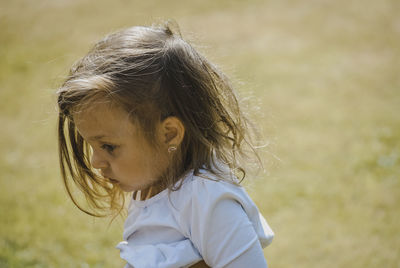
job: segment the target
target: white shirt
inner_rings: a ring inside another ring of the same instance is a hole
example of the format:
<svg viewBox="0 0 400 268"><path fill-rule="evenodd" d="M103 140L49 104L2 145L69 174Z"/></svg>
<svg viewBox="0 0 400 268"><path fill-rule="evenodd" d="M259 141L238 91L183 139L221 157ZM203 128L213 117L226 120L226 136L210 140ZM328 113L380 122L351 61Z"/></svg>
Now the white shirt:
<svg viewBox="0 0 400 268"><path fill-rule="evenodd" d="M235 268L250 267L254 268L267 266L262 249L271 243L274 236L273 232L248 195L242 187L222 180L218 180L213 174L202 172L212 179L195 176L191 173L185 177L182 187L176 191L165 190L149 199L142 201L132 199L129 206L128 215L124 226L123 241L117 245L121 258L127 261L125 268L133 267L138 268L165 268L188 267L203 259L208 266L215 268L224 267Z"/></svg>

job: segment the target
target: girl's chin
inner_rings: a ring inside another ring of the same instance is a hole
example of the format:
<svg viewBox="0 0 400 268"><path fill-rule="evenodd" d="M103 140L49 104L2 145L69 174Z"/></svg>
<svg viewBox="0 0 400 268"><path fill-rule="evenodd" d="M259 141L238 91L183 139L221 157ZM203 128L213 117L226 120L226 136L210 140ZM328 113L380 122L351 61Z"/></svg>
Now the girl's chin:
<svg viewBox="0 0 400 268"><path fill-rule="evenodd" d="M130 186L132 185L127 185L119 183L118 185L121 190L125 192L131 192L139 190L136 188L138 187Z"/></svg>
<svg viewBox="0 0 400 268"><path fill-rule="evenodd" d="M133 187L121 184L118 185L121 190L125 192L131 192L136 190L133 188Z"/></svg>

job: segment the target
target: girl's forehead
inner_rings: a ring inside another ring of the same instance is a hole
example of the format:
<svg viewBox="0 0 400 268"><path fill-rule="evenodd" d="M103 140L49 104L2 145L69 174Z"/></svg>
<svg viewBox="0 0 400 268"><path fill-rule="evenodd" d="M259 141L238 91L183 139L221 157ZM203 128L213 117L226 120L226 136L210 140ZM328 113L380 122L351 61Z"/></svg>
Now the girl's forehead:
<svg viewBox="0 0 400 268"><path fill-rule="evenodd" d="M98 121L105 121L110 120L117 121L115 120L121 121L128 117L128 114L119 107L113 106L107 103L92 103L92 104L79 107L76 108L73 113L73 117L75 122Z"/></svg>
<svg viewBox="0 0 400 268"><path fill-rule="evenodd" d="M132 134L135 130L134 126L129 118L129 114L123 110L117 107L113 107L109 105L97 104L78 111L74 112L73 119L76 126L81 135L86 139L90 137L97 136L119 136L127 134Z"/></svg>

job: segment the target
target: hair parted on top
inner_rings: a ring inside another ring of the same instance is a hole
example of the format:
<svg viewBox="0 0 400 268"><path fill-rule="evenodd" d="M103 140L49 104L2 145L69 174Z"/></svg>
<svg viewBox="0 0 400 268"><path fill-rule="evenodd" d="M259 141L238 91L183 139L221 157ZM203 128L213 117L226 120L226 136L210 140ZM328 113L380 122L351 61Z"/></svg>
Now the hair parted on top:
<svg viewBox="0 0 400 268"><path fill-rule="evenodd" d="M141 130L143 135L151 145L157 148L154 135L156 123L170 116L174 116L181 120L185 128L183 143L178 147L171 165L162 178L163 185L171 190L184 173L193 169L196 175L200 169L206 169L215 174L219 173L217 160L225 164L243 179L245 175L245 169L241 164L240 159L245 159L248 152L256 154L252 145L248 122L242 113L232 87L226 76L182 38L180 34L175 33L168 24L145 27L139 26L126 29L110 34L101 40L80 60L71 69L69 75L57 92L59 112L58 123L59 155L62 176L68 193L75 205L83 211L94 216L102 216L104 211L120 212L123 206L124 195L118 186L96 174L90 164L90 151L89 146L77 131L72 115L96 100L108 101L123 108L129 114L133 124L137 124ZM88 203L95 212L85 209L78 203L71 190L71 181L84 193Z"/></svg>

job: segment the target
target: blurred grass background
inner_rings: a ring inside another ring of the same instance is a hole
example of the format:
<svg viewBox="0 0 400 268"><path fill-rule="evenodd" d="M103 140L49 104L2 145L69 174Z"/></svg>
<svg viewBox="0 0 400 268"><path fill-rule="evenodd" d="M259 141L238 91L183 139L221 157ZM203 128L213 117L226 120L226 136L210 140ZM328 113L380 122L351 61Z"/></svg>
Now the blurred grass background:
<svg viewBox="0 0 400 268"><path fill-rule="evenodd" d="M0 267L122 267L123 263L114 247L122 237L123 220L119 219L108 226L109 219L93 219L77 210L68 199L61 183L57 159L55 90L73 62L83 55L93 43L107 33L127 26L149 24L173 17L179 24L184 36L195 42L206 55L232 77L239 91L245 96L252 95L259 106L255 116L258 124L270 141L269 174L251 184L249 192L276 233L275 241L263 251L271 267L400 267L400 143L400 3L396 0L345 0L332 1L318 0L222 1L200 0L192 1L68 0L0 0Z"/></svg>

